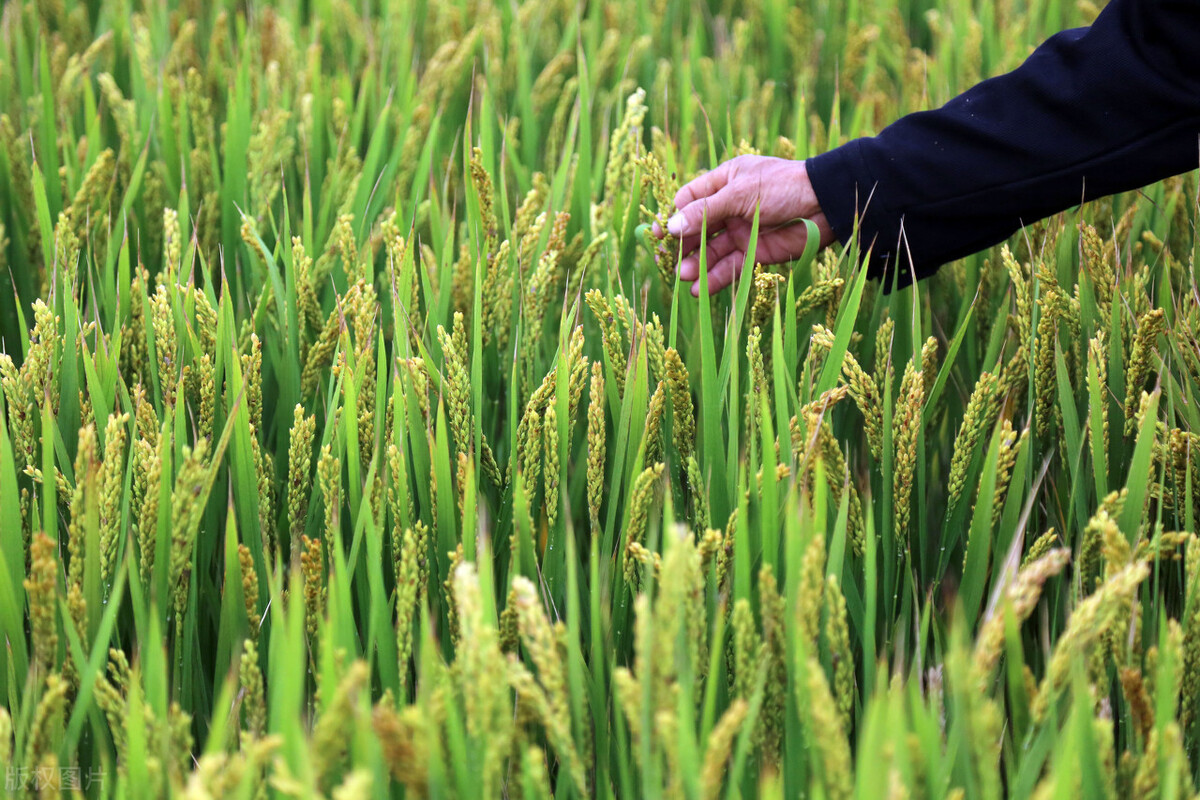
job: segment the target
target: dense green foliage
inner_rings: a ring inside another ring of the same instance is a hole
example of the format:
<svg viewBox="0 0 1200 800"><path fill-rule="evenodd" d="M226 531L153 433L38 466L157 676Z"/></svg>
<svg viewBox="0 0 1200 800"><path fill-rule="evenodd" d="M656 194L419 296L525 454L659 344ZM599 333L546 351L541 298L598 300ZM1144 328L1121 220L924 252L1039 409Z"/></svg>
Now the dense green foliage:
<svg viewBox="0 0 1200 800"><path fill-rule="evenodd" d="M1044 35L1095 16L1091 3L897 0L789 5L779 0L525 2L17 0L0 10L0 265L15 289L0 306L0 760L9 794L105 797L883 797L1193 797L1200 745L1200 492L1200 298L1195 281L1197 182L1193 174L1059 215L912 288L886 295L860 272L855 242L770 270L749 263L732 290L696 301L672 277L677 253L645 234L684 180L739 153L800 158L947 99L981 77L1014 67Z"/></svg>

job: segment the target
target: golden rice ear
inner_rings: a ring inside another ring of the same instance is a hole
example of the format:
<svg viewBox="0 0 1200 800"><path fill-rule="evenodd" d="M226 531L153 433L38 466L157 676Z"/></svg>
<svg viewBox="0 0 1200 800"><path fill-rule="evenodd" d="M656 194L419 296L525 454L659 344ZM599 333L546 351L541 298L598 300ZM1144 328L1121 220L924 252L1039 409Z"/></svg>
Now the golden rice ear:
<svg viewBox="0 0 1200 800"><path fill-rule="evenodd" d="M115 564L117 540L120 526L121 502L124 477L128 414L110 414L105 429L105 446L100 476L99 518L100 530L100 571L101 579L105 584L111 581Z"/></svg>
<svg viewBox="0 0 1200 800"><path fill-rule="evenodd" d="M1125 369L1126 393L1124 408L1126 421L1125 430L1127 435L1133 432L1142 389L1150 376L1158 338L1166 329L1166 319L1164 310L1160 308L1148 311L1139 318L1128 363Z"/></svg>
<svg viewBox="0 0 1200 800"><path fill-rule="evenodd" d="M598 360L592 363L589 390L589 403L587 415L587 501L590 525L593 536L600 534L600 515L604 489L605 477L607 427L605 409L606 400L605 391L604 366Z"/></svg>
<svg viewBox="0 0 1200 800"><path fill-rule="evenodd" d="M990 429L1000 408L1000 382L996 375L986 372L980 376L970 397L955 441L948 481L948 506L953 507L964 495L966 488L966 475L976 448Z"/></svg>
<svg viewBox="0 0 1200 800"><path fill-rule="evenodd" d="M917 455L916 448L924 407L923 377L911 359L907 364L900 388L901 405L897 409L896 432L895 436L894 485L893 495L895 499L896 527L898 545L903 551L908 549L909 523L911 515L911 504Z"/></svg>

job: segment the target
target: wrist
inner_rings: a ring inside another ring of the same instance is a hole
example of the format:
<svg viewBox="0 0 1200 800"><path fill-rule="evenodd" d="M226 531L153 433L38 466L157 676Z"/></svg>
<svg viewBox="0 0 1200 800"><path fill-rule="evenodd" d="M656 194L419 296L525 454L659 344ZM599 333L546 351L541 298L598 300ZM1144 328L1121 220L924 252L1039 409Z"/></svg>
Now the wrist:
<svg viewBox="0 0 1200 800"><path fill-rule="evenodd" d="M824 213L819 210L810 218L813 221L817 228L819 235L819 247L824 248L840 240L834 231Z"/></svg>
<svg viewBox="0 0 1200 800"><path fill-rule="evenodd" d="M799 160L798 165L799 177L802 188L802 197L803 217L812 221L817 227L819 234L819 243L822 248L832 244L839 239L823 209L810 177L806 160Z"/></svg>
<svg viewBox="0 0 1200 800"><path fill-rule="evenodd" d="M825 225L829 231L830 242L836 241L846 244L854 232L856 220L861 212L859 203L866 199L859 196L860 189L856 141L846 144L805 160L806 176L814 205L825 218Z"/></svg>

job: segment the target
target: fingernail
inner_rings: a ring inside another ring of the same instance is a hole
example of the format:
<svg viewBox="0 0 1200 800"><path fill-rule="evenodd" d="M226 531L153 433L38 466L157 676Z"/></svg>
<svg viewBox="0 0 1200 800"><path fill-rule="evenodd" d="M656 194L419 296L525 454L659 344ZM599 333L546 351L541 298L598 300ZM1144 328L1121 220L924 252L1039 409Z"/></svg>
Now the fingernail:
<svg viewBox="0 0 1200 800"><path fill-rule="evenodd" d="M684 233L685 223L685 216L681 213L677 213L668 220L667 227L668 232L673 236L678 237Z"/></svg>

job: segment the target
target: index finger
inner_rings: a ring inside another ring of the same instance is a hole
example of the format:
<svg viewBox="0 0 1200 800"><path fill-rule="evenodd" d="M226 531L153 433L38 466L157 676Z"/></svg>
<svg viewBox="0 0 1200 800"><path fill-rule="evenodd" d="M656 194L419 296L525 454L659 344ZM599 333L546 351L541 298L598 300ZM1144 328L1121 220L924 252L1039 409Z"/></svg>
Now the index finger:
<svg viewBox="0 0 1200 800"><path fill-rule="evenodd" d="M708 197L723 188L728 181L728 161L697 177L680 188L676 194L674 200L676 209L681 209L698 199Z"/></svg>

